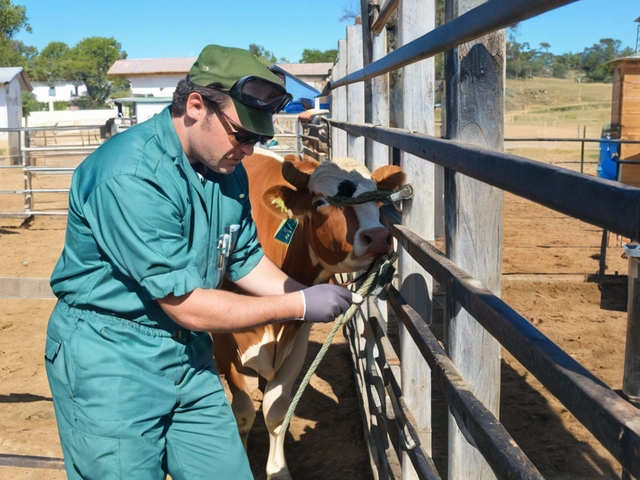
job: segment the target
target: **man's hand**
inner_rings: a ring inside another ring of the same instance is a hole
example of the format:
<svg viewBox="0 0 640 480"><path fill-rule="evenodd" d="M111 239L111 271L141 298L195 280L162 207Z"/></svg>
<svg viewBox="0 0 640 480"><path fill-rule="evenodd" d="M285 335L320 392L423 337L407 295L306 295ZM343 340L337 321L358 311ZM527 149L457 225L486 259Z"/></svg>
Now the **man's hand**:
<svg viewBox="0 0 640 480"><path fill-rule="evenodd" d="M302 316L303 319L310 322L330 322L348 309L351 303L362 303L363 299L360 295L340 286L325 284L320 284L301 290L305 304L304 312Z"/></svg>

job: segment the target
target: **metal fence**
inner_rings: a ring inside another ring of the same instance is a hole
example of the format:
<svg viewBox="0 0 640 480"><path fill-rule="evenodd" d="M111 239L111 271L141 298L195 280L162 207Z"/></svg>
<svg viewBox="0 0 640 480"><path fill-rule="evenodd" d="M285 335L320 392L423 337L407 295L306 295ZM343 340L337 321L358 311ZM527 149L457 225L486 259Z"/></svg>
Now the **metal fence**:
<svg viewBox="0 0 640 480"><path fill-rule="evenodd" d="M389 0L383 4L362 0L362 23L347 29L347 41L339 40L339 54L331 80L322 94L332 92L331 155L346 155L366 163L372 169L396 159L420 188L400 218L388 215L383 219L401 246L398 284L388 289L386 299L370 302L362 317L348 327L358 382L362 386L363 418L375 478L441 478L431 459L431 373L439 381L449 408L449 479L519 478L543 478L497 419L501 344L582 422L630 475L640 478L640 428L637 409L579 364L498 297L501 262L501 194L503 190L632 239L640 239L640 189L503 153L503 117L504 27L567 4L573 0L445 0L445 25L435 28L433 1ZM423 61L445 51L446 101L446 139L433 137L432 69ZM434 302L434 279L444 294L445 346L444 350L429 330ZM446 256L431 246L439 213L434 205L446 196L445 225ZM384 48L385 20L395 8L400 8L394 32L401 46L387 54ZM387 306L400 321L400 352L395 353L387 336ZM401 99L398 128L390 128L389 116L396 98ZM388 74L402 68L402 76L391 88ZM406 93L389 99L393 87ZM443 178L444 192L437 193L438 178ZM570 139L584 143L601 139Z"/></svg>

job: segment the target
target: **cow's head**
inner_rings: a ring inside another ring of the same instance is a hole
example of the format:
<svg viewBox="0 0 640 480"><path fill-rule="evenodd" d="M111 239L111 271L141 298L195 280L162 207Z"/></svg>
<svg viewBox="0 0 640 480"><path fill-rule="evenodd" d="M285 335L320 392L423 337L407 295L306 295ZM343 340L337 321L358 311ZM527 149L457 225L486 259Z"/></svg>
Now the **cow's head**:
<svg viewBox="0 0 640 480"><path fill-rule="evenodd" d="M295 188L284 186L272 187L264 193L263 200L271 212L283 219L291 218L299 221L315 261L327 271L333 273L354 272L368 267L374 259L392 250L392 239L388 229L379 222L379 203L371 202L350 206L334 206L327 201L327 197L356 197L364 192L380 189L395 190L404 183L405 175L398 166L386 166L377 169L372 173L363 165L352 159L338 159L331 162L319 163L311 160L296 162L285 161L282 166L283 177Z"/></svg>

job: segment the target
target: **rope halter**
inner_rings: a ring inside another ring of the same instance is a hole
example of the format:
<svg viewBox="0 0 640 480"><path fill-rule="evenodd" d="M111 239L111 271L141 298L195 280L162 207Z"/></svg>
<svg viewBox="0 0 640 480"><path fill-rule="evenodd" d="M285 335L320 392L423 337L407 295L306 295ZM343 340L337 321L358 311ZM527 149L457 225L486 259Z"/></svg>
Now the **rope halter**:
<svg viewBox="0 0 640 480"><path fill-rule="evenodd" d="M326 197L326 201L333 206L349 206L361 204L374 201L377 202L381 202L389 204L412 198L414 194L414 188L412 184L406 184L398 190L376 190L365 192L355 197L336 196Z"/></svg>

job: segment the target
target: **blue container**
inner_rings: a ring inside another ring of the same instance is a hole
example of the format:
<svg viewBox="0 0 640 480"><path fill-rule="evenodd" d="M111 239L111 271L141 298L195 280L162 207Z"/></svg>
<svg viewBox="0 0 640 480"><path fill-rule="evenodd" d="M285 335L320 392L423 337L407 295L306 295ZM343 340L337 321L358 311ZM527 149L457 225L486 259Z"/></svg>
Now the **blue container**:
<svg viewBox="0 0 640 480"><path fill-rule="evenodd" d="M619 144L610 142L603 139L600 143L600 149L599 160L597 168L597 176L604 179L617 180L617 161L619 157Z"/></svg>

